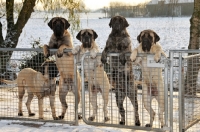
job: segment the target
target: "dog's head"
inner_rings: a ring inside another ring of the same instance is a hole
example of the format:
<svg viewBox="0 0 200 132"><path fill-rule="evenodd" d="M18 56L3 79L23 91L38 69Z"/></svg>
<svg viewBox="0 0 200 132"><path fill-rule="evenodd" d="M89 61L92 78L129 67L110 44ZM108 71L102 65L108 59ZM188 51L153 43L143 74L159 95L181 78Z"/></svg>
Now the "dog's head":
<svg viewBox="0 0 200 132"><path fill-rule="evenodd" d="M40 72L44 75L48 76L50 80L56 77L57 77L58 73L58 71L55 61L46 61L41 65L41 69Z"/></svg>
<svg viewBox="0 0 200 132"><path fill-rule="evenodd" d="M138 36L137 39L139 43L142 43L142 50L145 52L149 52L151 48L151 46L160 40L160 37L152 30L146 30L142 31Z"/></svg>
<svg viewBox="0 0 200 132"><path fill-rule="evenodd" d="M126 19L122 16L115 16L111 18L109 25L113 30L117 31L121 31L127 27L129 26L129 25Z"/></svg>
<svg viewBox="0 0 200 132"><path fill-rule="evenodd" d="M69 23L65 18L59 17L55 17L53 18L49 21L48 26L53 30L54 34L57 38L59 38L63 36L65 30L69 28L70 24Z"/></svg>
<svg viewBox="0 0 200 132"><path fill-rule="evenodd" d="M98 36L96 32L94 30L90 29L84 29L82 30L77 34L76 38L82 42L83 46L83 48L90 48L94 45L92 45L95 40Z"/></svg>

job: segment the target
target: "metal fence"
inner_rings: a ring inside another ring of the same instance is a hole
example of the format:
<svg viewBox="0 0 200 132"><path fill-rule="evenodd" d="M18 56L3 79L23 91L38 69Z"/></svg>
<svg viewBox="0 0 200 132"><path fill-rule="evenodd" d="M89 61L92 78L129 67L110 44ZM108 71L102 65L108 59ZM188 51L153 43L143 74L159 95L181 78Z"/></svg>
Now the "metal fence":
<svg viewBox="0 0 200 132"><path fill-rule="evenodd" d="M116 127L139 130L156 131L172 131L176 132L181 131L200 131L200 102L199 97L200 87L199 73L200 61L200 51L196 50L169 50L169 58L162 58L159 63L154 63L152 55L139 54L138 58L142 58L144 60L142 64L143 65L130 62L128 58L130 54L126 55L127 61L125 66L121 65L119 58L119 54L108 54L107 63L103 65L99 64L97 58L101 57L101 52L96 59L91 59L89 53L87 53L81 58L74 57L74 79L77 77L77 67L79 67L82 83L81 106L78 102L78 91L69 92L66 97L66 101L68 105L67 111L63 120L53 120L51 106L48 97L45 97L43 101L43 112L44 118L43 120L39 119L38 99L36 95L33 98L30 107L35 116L30 116L25 105L28 97L27 91L25 94L22 101L22 106L23 116L18 116L19 110L18 105L19 101L18 86L15 84L6 84L1 82L0 89L0 119L14 119L40 121L45 121L68 123L78 125L78 114L82 113L83 121L87 124L101 126L105 126ZM44 61L44 57L41 49L0 49L0 66L1 74L0 79L14 80L17 78L20 71L28 67L38 71ZM55 105L56 115L59 116L62 112L62 105L59 98L59 83L60 79L59 73L55 82L56 86L55 99ZM77 82L75 79L70 88L77 87ZM51 55L55 54L57 50L51 50ZM48 58L51 60L56 59L53 57ZM26 77L31 79L31 74ZM6 68L6 72L2 72ZM139 122L141 126L137 126ZM150 125L153 127L145 127ZM162 127L162 120L164 124ZM8 57L12 54L11 58Z"/></svg>
<svg viewBox="0 0 200 132"><path fill-rule="evenodd" d="M200 63L199 59L200 55L199 56L200 51L198 50L171 50L169 53L171 62L170 65L169 73L170 97L170 118L171 120L170 125L174 131L200 131L200 103L199 96L200 98L199 89L200 91L199 82L199 69Z"/></svg>
<svg viewBox="0 0 200 132"><path fill-rule="evenodd" d="M127 61L125 66L121 65L119 58L119 54L112 53L108 55L108 62L103 66L104 70L100 73L100 68L96 65L98 65L98 61L91 58L90 59L89 52L82 57L81 65L82 75L82 99L83 119L87 124L94 125L98 125L109 126L142 130L161 131L166 130L170 130L167 124L161 128L161 124L159 118L159 109L164 109L161 115L163 118L163 122L168 122L168 105L163 104L168 104L167 95L167 88L164 88L164 81L166 80L162 80L163 75L167 76L168 72L168 65L165 67L164 59L157 63L153 62L153 55L147 56L148 68L143 68L129 61L128 62L130 54L125 57L127 57ZM152 107L156 114L153 122L152 127L146 127L153 115L150 117L149 113L153 110L149 108ZM152 100L151 99L155 94L159 95L156 102L155 98L151 101L149 101L142 95L148 95L148 99ZM106 84L107 77L110 83L110 86L105 85L101 85L101 81ZM107 76L96 76L99 74L103 74L104 71L106 71ZM90 66L92 61L96 67L96 68ZM146 55L142 55L138 56L146 59ZM91 121L91 117L95 114L95 119ZM154 92L156 87L160 94ZM138 115L140 122L140 126L138 126ZM111 120L107 121L106 122L105 117L107 117ZM163 105L159 108L158 102ZM149 77L144 81L145 75ZM148 104L144 107L145 100ZM161 75L161 78L157 78L157 75ZM94 87L99 91L93 91ZM144 89L145 84L149 85ZM101 54L97 55L101 57ZM152 75L155 78L151 78ZM155 80L157 86L155 86ZM124 121L124 124L121 122Z"/></svg>
<svg viewBox="0 0 200 132"><path fill-rule="evenodd" d="M68 123L78 125L78 120L77 118L78 114L78 110L77 97L77 91L72 92L74 87L76 87L76 82L74 81L70 86L66 86L69 90L71 86L71 91L67 92L66 100L68 107L65 116L63 120L56 120L52 117L53 107L54 102L56 117L60 116L62 112L62 106L59 97L59 81L60 76L59 74L54 78L52 83L56 85L55 95L51 95L52 91L51 86L45 88L37 86L44 80L31 74L32 71L28 70L29 71L22 74L24 78L12 84L7 84L1 81L0 90L0 119L14 119L39 121L45 121ZM20 71L21 71L27 68L32 68L33 70L38 71L44 70L44 66L42 65L46 59L45 58L42 52L42 49L24 49L20 48L12 49L7 49L3 48L5 49L0 49L0 67L1 73L0 80L4 79L12 81L16 79ZM40 94L43 95L46 91L47 93L43 100L43 120L39 118L39 107L38 103L42 103L38 101L40 97L36 95ZM23 90L25 87L25 93L22 100L22 111L20 113L19 109L21 109L18 105L20 103L19 99L23 92L18 92L20 91L19 87L21 86L19 81L23 82ZM51 54L47 61L55 60L54 54L56 53L56 50L50 50ZM53 69L50 64L50 69L52 69L51 74L56 74L57 69ZM28 109L25 107L29 105L29 103L31 99L30 109L31 109L31 115ZM32 84L28 84L28 81L34 81L34 87ZM30 96L31 96L33 91L35 95L32 100ZM75 68L76 71L76 67L77 66L70 66ZM76 79L76 72L74 77ZM33 90L31 89L38 89L35 91ZM66 52L70 52L67 49ZM71 62L67 63L71 65ZM43 88L45 90L39 90ZM8 56L12 55L11 58ZM50 100L52 101L50 105ZM65 67L65 65L62 66Z"/></svg>

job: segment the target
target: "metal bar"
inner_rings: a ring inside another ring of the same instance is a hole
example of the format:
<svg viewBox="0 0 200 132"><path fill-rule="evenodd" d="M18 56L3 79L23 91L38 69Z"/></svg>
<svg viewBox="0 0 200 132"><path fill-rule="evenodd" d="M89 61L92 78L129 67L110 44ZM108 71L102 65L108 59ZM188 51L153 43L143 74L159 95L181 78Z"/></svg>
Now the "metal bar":
<svg viewBox="0 0 200 132"><path fill-rule="evenodd" d="M200 51L198 50L190 49L192 50L185 49L181 49L183 50L169 50L169 52L178 53L200 53Z"/></svg>
<svg viewBox="0 0 200 132"><path fill-rule="evenodd" d="M185 56L182 58L186 59L189 59L200 56L200 54L196 54L194 55Z"/></svg>
<svg viewBox="0 0 200 132"><path fill-rule="evenodd" d="M85 86L84 83L85 85L84 81L85 83L84 78L84 62L85 56L88 54L84 54L81 59L81 76L82 90L82 118L84 122L88 122L86 118L85 117Z"/></svg>
<svg viewBox="0 0 200 132"><path fill-rule="evenodd" d="M164 96L165 101L164 99L165 105L165 109L164 107L165 111L165 126L169 127L168 126L168 70L169 66L168 63L170 63L168 59L166 59L165 62L164 77L164 94L165 98Z"/></svg>
<svg viewBox="0 0 200 132"><path fill-rule="evenodd" d="M126 93L125 91L126 97L126 101L127 103L128 99L127 96L128 98L127 94L128 90L127 92L127 83L131 83L127 81L127 70L125 72L125 83L126 81L125 85L125 89ZM128 116L126 111L126 123L127 125ZM127 69L127 64L126 62L125 65L125 69ZM128 110L128 107L126 102L126 110ZM130 90L130 86L129 84L129 88ZM132 80L131 79L131 81L132 81ZM134 95L135 95L135 94L134 93ZM134 105L135 107L135 104Z"/></svg>
<svg viewBox="0 0 200 132"><path fill-rule="evenodd" d="M9 51L36 51L43 52L43 49L41 48L0 48L0 51L6 51L4 52ZM69 52L70 50L70 53L72 49L64 49L64 51L68 51ZM48 49L51 51L57 51L57 49Z"/></svg>
<svg viewBox="0 0 200 132"><path fill-rule="evenodd" d="M172 51L168 53L170 53L170 62L171 60L170 69L170 124L171 130L169 131L173 132L173 57L174 53Z"/></svg>
<svg viewBox="0 0 200 132"><path fill-rule="evenodd" d="M183 98L182 91L182 53L179 53L179 75L178 75L180 79L179 78L178 84L179 82L179 88L178 86L179 92L178 100L179 108L179 132L182 132L183 128L183 124L184 122L182 116L184 116L182 112L183 112L183 108L182 110L184 103L183 105L182 98Z"/></svg>
<svg viewBox="0 0 200 132"><path fill-rule="evenodd" d="M187 128L186 126L184 130L185 130L185 131L190 128L197 123L200 122L200 116L199 118L193 121L188 125L187 124Z"/></svg>
<svg viewBox="0 0 200 132"><path fill-rule="evenodd" d="M74 55L74 82L75 96L75 125L78 125L78 92L77 79L77 67L76 62L76 58Z"/></svg>

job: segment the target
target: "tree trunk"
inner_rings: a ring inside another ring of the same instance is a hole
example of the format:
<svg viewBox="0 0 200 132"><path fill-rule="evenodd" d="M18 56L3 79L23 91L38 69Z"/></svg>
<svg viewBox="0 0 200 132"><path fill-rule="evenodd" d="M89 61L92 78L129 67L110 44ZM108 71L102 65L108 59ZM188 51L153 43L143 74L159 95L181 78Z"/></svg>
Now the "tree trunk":
<svg viewBox="0 0 200 132"><path fill-rule="evenodd" d="M192 16L190 20L190 37L188 49L199 49L200 43L200 0L195 0L194 3L194 10ZM190 95L196 95L197 79L200 66L199 58L192 58L194 59L189 59L187 63L187 71L185 89L185 94ZM191 55L193 54L188 54Z"/></svg>
<svg viewBox="0 0 200 132"><path fill-rule="evenodd" d="M2 28L2 24L0 20L0 46L3 42L3 37Z"/></svg>
<svg viewBox="0 0 200 132"><path fill-rule="evenodd" d="M2 32L2 26L0 22L0 26L1 31L0 36L0 48L14 48L17 46L18 40L23 29L25 25L29 19L33 10L33 9L35 5L36 0L24 0L22 9L21 10L19 14L19 16L17 20L16 24L14 24L14 14L13 16L14 8L14 0L6 0L6 9L7 29L7 33L4 41L3 39L1 43L1 38L4 38L3 37ZM7 62L10 58L12 54L12 52L6 52L0 51L0 57L1 55L0 61L1 65L0 66L0 73L4 73L6 70L6 64Z"/></svg>

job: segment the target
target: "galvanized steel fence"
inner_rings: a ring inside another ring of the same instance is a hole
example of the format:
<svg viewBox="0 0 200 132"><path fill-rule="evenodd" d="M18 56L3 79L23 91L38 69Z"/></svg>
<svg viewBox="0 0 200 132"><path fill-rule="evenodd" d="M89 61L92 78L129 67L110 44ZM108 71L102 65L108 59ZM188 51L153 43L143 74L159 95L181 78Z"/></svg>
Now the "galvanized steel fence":
<svg viewBox="0 0 200 132"><path fill-rule="evenodd" d="M129 60L130 53L126 55L126 62L125 66L120 65L119 54L113 53L109 53L107 63L103 65L96 60L91 58L89 53L87 53L81 58L74 57L74 77L77 78L77 74L76 70L78 69L81 75L82 86L81 95L81 105L77 100L78 93L77 89L67 94L66 99L68 106L66 114L63 120L53 120L52 113L49 101L45 96L43 106L44 119L39 121L45 121L68 123L78 125L78 115L82 113L83 121L87 124L101 126L107 126L125 128L138 130L157 131L200 131L200 102L199 98L200 86L199 74L200 62L200 50L169 50L169 58L162 58L159 63L155 63L153 59L153 55L139 54L138 57L146 60L145 67L144 66L144 62L139 64L134 63ZM45 60L41 49L0 49L0 66L1 74L0 79L15 80L22 69L29 67L36 70L41 67L41 63ZM35 95L31 103L31 109L35 114L35 116L30 116L25 105L28 96L26 92L22 102L23 116L18 116L18 89L17 85L13 84L12 85L1 82L0 95L0 119L7 119L38 120L38 100ZM56 82L55 103L56 115L59 116L62 111L62 106L59 97L59 73ZM76 79L74 81L71 87L76 88L77 84ZM153 120L152 127L145 127ZM51 50L51 55L55 54L56 50ZM101 52L96 57L98 58L101 56ZM138 118L140 122L140 126L138 126ZM48 59L55 59L53 56ZM162 121L163 120L164 124L162 127ZM66 52L70 52L70 50L66 50ZM6 72L1 72L6 69ZM157 98L152 98L156 96L157 94ZM12 54L11 58L8 57ZM162 108L164 111L162 114Z"/></svg>

